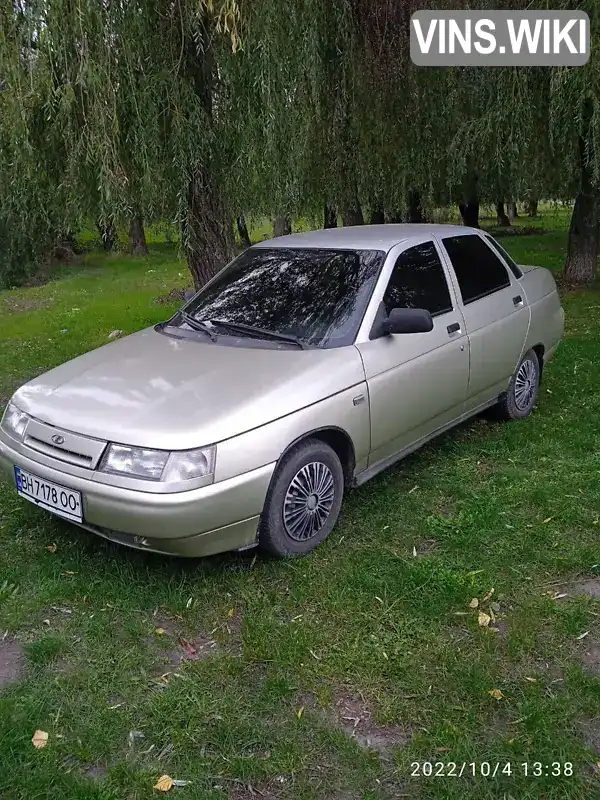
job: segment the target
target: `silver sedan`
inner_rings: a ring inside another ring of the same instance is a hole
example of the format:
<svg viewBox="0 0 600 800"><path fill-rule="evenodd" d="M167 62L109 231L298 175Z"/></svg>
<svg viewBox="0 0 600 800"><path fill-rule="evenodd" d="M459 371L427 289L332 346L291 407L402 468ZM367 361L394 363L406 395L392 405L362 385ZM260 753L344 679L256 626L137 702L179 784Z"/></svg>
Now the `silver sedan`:
<svg viewBox="0 0 600 800"><path fill-rule="evenodd" d="M446 429L491 406L506 420L526 418L536 402L541 375L563 336L564 317L553 276L545 269L517 265L496 241L478 229L439 225L382 225L326 230L282 237L249 248L225 268L170 319L74 359L21 386L10 401L0 426L0 462L22 497L48 511L111 540L145 550L191 557L258 546L279 557L308 553L328 536L337 521L345 490L360 485Z"/></svg>

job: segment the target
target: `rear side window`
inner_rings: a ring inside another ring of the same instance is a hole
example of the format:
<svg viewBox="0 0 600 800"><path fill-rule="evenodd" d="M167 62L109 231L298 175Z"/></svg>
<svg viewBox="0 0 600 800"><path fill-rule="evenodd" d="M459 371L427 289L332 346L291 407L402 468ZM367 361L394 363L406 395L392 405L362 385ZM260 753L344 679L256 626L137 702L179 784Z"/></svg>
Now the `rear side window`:
<svg viewBox="0 0 600 800"><path fill-rule="evenodd" d="M516 278L521 278L523 274L521 270L505 249L495 240L490 236L485 235L485 241L494 248L499 255L504 258L504 260Z"/></svg>
<svg viewBox="0 0 600 800"><path fill-rule="evenodd" d="M433 316L452 310L452 304L443 267L433 242L427 242L407 249L397 258L383 301L388 315L392 308L420 308L428 310Z"/></svg>
<svg viewBox="0 0 600 800"><path fill-rule="evenodd" d="M503 288L510 286L510 279L505 267L494 252L483 240L480 236L474 234L444 238L443 243L447 251L455 271L464 304L473 302Z"/></svg>

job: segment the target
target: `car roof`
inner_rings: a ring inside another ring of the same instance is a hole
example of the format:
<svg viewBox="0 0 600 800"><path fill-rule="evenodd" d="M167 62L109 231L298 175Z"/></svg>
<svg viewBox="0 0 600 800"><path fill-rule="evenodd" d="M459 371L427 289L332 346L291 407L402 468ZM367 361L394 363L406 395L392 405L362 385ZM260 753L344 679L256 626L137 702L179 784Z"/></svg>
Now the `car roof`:
<svg viewBox="0 0 600 800"><path fill-rule="evenodd" d="M350 226L338 228L321 229L302 233L296 233L263 241L254 245L254 248L274 247L283 248L307 248L374 249L387 251L400 242L418 237L431 236L445 237L477 233L476 229L464 226L444 224L390 224Z"/></svg>

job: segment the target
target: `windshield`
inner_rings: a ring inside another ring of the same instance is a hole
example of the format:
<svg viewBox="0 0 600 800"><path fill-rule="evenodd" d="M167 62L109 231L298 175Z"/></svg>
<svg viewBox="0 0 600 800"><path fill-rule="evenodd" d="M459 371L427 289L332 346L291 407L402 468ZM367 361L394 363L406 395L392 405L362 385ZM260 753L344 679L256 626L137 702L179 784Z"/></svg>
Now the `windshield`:
<svg viewBox="0 0 600 800"><path fill-rule="evenodd" d="M329 348L351 344L354 340L385 256L382 250L341 250L269 248L251 248L240 255L185 307L185 312L197 321L214 321L217 334L224 330L215 325L219 321L238 324L296 338L307 344Z"/></svg>

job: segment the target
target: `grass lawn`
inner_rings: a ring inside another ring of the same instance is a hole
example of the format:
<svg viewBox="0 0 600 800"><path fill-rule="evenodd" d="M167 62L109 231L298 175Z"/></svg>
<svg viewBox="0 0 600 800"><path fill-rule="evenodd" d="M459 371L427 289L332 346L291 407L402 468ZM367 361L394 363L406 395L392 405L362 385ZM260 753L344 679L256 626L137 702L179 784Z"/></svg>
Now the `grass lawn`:
<svg viewBox="0 0 600 800"><path fill-rule="evenodd" d="M449 433L346 497L339 525L325 544L305 560L278 563L247 552L195 561L172 560L122 549L55 519L18 498L11 484L0 482L0 798L146 799L160 796L153 786L162 774L192 782L169 793L178 799L322 798L354 800L361 798L587 798L600 796L600 554L598 544L600 529L600 294L595 290L566 295L567 332L558 355L547 371L536 412L525 422L502 425L479 419ZM178 304L158 305L154 299L188 282L185 266L170 246L153 241L148 259L94 253L44 286L0 293L0 407L20 383L65 360L104 343L112 329L132 332L166 317ZM562 267L568 217L548 211L532 224L547 229L544 234L502 239L517 261ZM456 776L412 776L416 762L457 762ZM37 728L49 733L48 746L37 751L30 741ZM481 776L481 761L500 766L496 777ZM479 625L480 610L492 618L489 628Z"/></svg>

